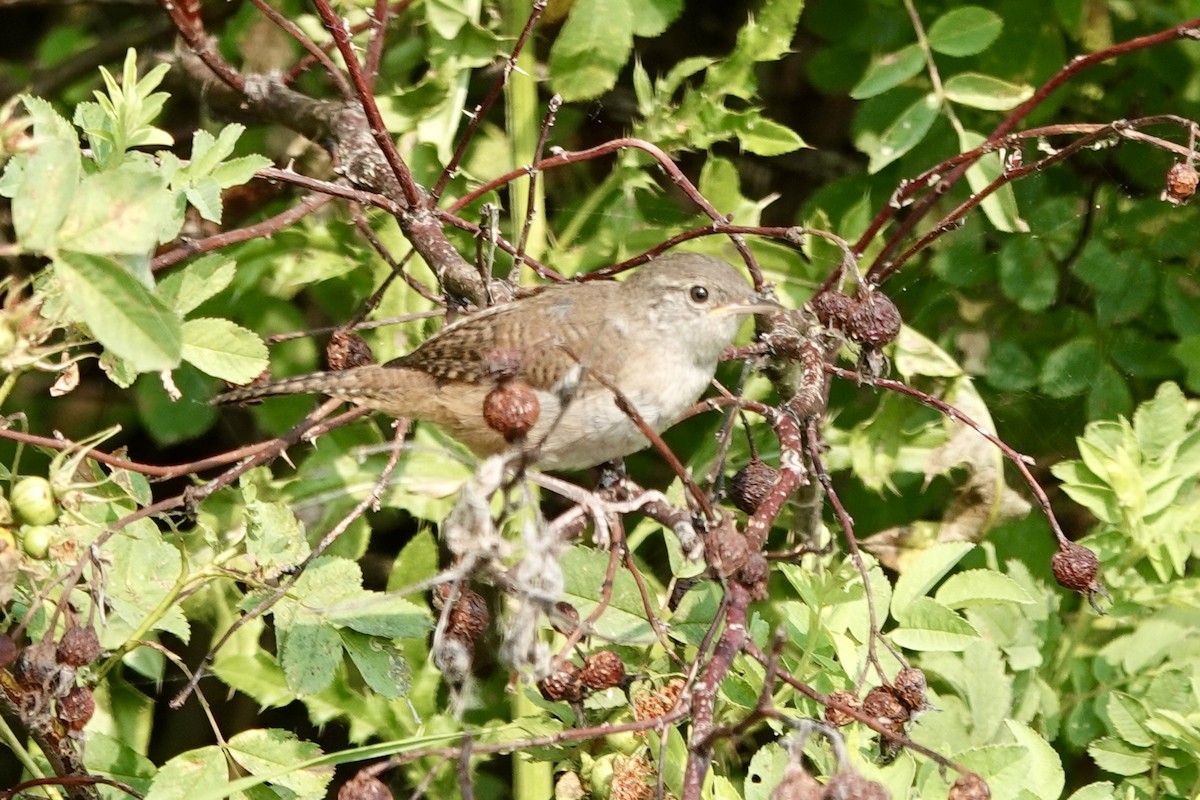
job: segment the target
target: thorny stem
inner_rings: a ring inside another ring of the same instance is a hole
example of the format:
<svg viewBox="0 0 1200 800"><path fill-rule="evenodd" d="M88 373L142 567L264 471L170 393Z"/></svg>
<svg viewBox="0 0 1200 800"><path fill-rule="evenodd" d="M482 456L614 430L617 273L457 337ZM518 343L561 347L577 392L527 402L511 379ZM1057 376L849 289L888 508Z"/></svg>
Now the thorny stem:
<svg viewBox="0 0 1200 800"><path fill-rule="evenodd" d="M820 445L821 439L816 418L809 418L807 426L805 439L812 468L821 484L843 531L850 556L861 578L868 610L869 624L867 661L869 665L873 666L882 680L886 680L886 676L878 659L876 648L876 640L881 636L869 572L863 560L854 531L854 522L843 505L821 460ZM866 664L856 684L860 687L865 678Z"/></svg>
<svg viewBox="0 0 1200 800"><path fill-rule="evenodd" d="M467 148L491 107L499 97L538 19L548 4L548 0L536 0L524 27L507 59L502 73L492 85L486 97L469 115L469 121L461 136L452 156L432 190L431 195L435 203L441 196L448 182L455 175ZM461 204L452 208L462 208Z"/></svg>
<svg viewBox="0 0 1200 800"><path fill-rule="evenodd" d="M994 143L1001 139L1061 85L1079 72L1118 56L1182 38L1198 38L1200 17L1158 33L1136 38L1073 60L1039 88L1032 97L1013 110L987 138L986 143ZM937 199L966 174L969 164L963 163L955 167L937 183L936 190L923 197L899 223L896 230L876 256L868 275L873 278L888 267L888 262L898 246L929 212ZM855 244L855 252L861 254L869 246L884 223L894 215L896 209L889 207L880 212Z"/></svg>
<svg viewBox="0 0 1200 800"><path fill-rule="evenodd" d="M890 379L879 378L874 380L875 385L910 397L970 427L999 449L1013 464L1020 473L1034 495L1058 542L1063 545L1069 541L1056 518L1047 495L1028 468L1033 459L1028 456L1018 452L996 435L988 431L970 417L952 405L900 382ZM832 374L861 382L864 377L855 371L829 365L825 368Z"/></svg>
<svg viewBox="0 0 1200 800"><path fill-rule="evenodd" d="M425 205L422 193L407 166L403 161L384 123L373 93L355 53L349 32L344 23L327 0L313 0L313 4L340 51L352 84L367 119L370 132L385 158L401 188L407 208L415 209Z"/></svg>

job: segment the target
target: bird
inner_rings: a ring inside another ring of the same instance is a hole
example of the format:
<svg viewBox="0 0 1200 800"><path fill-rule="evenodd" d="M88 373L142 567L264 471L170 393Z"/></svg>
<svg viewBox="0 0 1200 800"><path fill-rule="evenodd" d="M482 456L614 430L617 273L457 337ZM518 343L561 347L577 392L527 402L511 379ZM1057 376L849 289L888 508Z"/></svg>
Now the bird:
<svg viewBox="0 0 1200 800"><path fill-rule="evenodd" d="M440 427L481 457L520 448L534 465L545 470L579 470L620 459L649 445L637 423L618 404L614 386L653 431L662 433L699 399L711 382L723 350L733 342L744 316L779 309L778 305L761 297L731 264L714 256L677 252L652 260L624 281L600 280L549 285L530 295L471 314L445 327L410 353L384 364L315 373L227 391L214 399L217 404L242 403L271 396L304 393L324 394L396 417L428 421ZM515 433L496 421L497 406L501 417L525 417L527 424Z"/></svg>

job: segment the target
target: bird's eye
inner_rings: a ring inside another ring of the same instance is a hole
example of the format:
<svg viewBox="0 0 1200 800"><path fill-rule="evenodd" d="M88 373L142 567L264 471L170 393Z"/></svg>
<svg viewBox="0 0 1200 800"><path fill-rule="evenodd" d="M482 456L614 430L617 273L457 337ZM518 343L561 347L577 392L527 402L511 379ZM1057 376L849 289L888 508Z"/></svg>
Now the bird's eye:
<svg viewBox="0 0 1200 800"><path fill-rule="evenodd" d="M706 287L700 285L696 285L690 288L689 294L692 301L696 303L705 303L709 297L709 292Z"/></svg>

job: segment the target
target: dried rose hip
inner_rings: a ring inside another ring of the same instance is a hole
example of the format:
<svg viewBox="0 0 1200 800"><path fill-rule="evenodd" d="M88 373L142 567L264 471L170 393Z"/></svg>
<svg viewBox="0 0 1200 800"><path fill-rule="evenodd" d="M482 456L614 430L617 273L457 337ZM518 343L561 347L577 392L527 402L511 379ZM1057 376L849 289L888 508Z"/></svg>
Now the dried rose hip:
<svg viewBox="0 0 1200 800"><path fill-rule="evenodd" d="M95 711L95 703L93 695L90 689L80 686L76 686L69 690L58 702L58 715L67 728L74 731L82 730Z"/></svg>
<svg viewBox="0 0 1200 800"><path fill-rule="evenodd" d="M896 695L905 706L912 712L918 712L928 709L929 705L926 694L927 690L927 679L921 670L913 668L906 668L898 673L893 683Z"/></svg>
<svg viewBox="0 0 1200 800"><path fill-rule="evenodd" d="M583 698L583 686L580 676L580 669L568 661L556 662L554 671L540 681L538 685L540 692L547 700L575 702Z"/></svg>
<svg viewBox="0 0 1200 800"><path fill-rule="evenodd" d="M95 630L91 627L72 626L65 631L57 647L57 661L75 667L81 667L93 663L101 654L100 644Z"/></svg>
<svg viewBox="0 0 1200 800"><path fill-rule="evenodd" d="M520 382L512 381L501 385L489 392L484 401L483 408L484 419L489 426L501 434L507 441L512 442L526 435L537 422L540 412L540 404L536 395L530 387Z"/></svg>
<svg viewBox="0 0 1200 800"><path fill-rule="evenodd" d="M1166 176L1166 184L1163 194L1163 199L1175 205L1180 205L1189 201L1194 195L1200 182L1200 174L1190 162L1180 162L1172 165Z"/></svg>
<svg viewBox="0 0 1200 800"><path fill-rule="evenodd" d="M368 343L359 335L349 331L340 329L334 332L326 349L326 359L330 370L341 370L374 364L374 355Z"/></svg>
<svg viewBox="0 0 1200 800"><path fill-rule="evenodd" d="M1096 555L1090 549L1072 542L1060 543L1060 548L1052 558L1052 571L1058 583L1062 586L1085 594L1090 604L1099 611L1095 598L1097 594L1108 596L1098 577L1099 564Z"/></svg>
<svg viewBox="0 0 1200 800"><path fill-rule="evenodd" d="M626 673L624 663L618 655L612 651L602 650L588 656L579 674L580 682L589 689L596 690L602 690L619 685L625 678Z"/></svg>
<svg viewBox="0 0 1200 800"><path fill-rule="evenodd" d="M850 339L866 347L876 349L895 340L901 329L901 317L896 306L887 296L876 290L868 290L864 297L858 300L848 320L847 333Z"/></svg>
<svg viewBox="0 0 1200 800"><path fill-rule="evenodd" d="M953 785L949 793L949 800L989 800L991 796L989 788L984 780L974 773L969 773L958 778Z"/></svg>
<svg viewBox="0 0 1200 800"><path fill-rule="evenodd" d="M838 291L825 291L813 297L808 303L820 322L824 327L840 330L846 329L855 306L855 301L847 295Z"/></svg>
<svg viewBox="0 0 1200 800"><path fill-rule="evenodd" d="M730 484L729 497L736 507L748 514L755 514L762 502L769 494L778 480L779 472L776 468L757 458L753 458L732 477Z"/></svg>

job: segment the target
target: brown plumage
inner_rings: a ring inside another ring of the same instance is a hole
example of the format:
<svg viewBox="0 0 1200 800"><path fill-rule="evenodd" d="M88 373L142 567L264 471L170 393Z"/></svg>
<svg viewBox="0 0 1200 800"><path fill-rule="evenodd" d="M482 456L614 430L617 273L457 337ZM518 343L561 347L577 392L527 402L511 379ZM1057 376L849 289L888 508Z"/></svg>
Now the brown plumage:
<svg viewBox="0 0 1200 800"><path fill-rule="evenodd" d="M617 407L612 394L590 375L594 371L616 384L655 431L663 430L696 400L710 382L721 353L737 332L739 315L765 309L742 276L723 260L695 254L672 254L641 268L627 282L601 281L550 286L533 295L471 315L446 327L411 353L385 364L312 374L230 391L215 398L218 403L235 403L281 394L322 393L398 417L420 419L438 424L481 456L503 451L511 445L482 419L484 398L505 379L526 383L539 397L540 417L524 443L540 466L553 469L578 469L627 455L647 444L634 423Z"/></svg>

